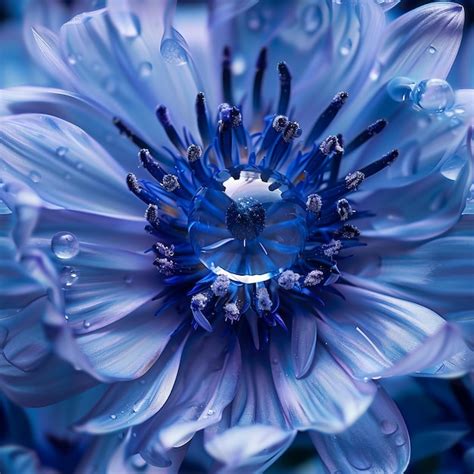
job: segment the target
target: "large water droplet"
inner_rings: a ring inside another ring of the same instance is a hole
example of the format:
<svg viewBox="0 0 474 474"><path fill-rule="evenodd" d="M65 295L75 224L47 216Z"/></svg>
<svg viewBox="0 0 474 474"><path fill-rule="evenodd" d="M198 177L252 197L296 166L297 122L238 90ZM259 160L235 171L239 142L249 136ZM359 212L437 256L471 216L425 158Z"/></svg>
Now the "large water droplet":
<svg viewBox="0 0 474 474"><path fill-rule="evenodd" d="M305 7L302 12L302 23L303 31L308 34L314 34L320 26L322 22L322 14L321 10L319 6L314 4L310 4Z"/></svg>
<svg viewBox="0 0 474 474"><path fill-rule="evenodd" d="M188 57L186 52L182 46L175 40L171 38L166 38L161 44L160 51L163 58L167 63L173 64L178 66L186 64L188 61Z"/></svg>
<svg viewBox="0 0 474 474"><path fill-rule="evenodd" d="M53 237L51 241L51 248L56 257L63 259L70 259L74 257L78 254L79 250L79 243L76 237L72 234L68 232L57 232Z"/></svg>
<svg viewBox="0 0 474 474"><path fill-rule="evenodd" d="M34 183L39 183L41 179L41 175L39 172L35 171L31 171L29 174L29 176L30 180Z"/></svg>
<svg viewBox="0 0 474 474"><path fill-rule="evenodd" d="M62 269L62 270L60 274L60 281L63 288L69 288L76 283L76 282L79 278L79 272L73 267L67 266Z"/></svg>
<svg viewBox="0 0 474 474"><path fill-rule="evenodd" d="M372 462L366 455L364 451L352 451L352 450L347 453L347 458L350 464L356 469L360 471L366 471L372 467Z"/></svg>
<svg viewBox="0 0 474 474"><path fill-rule="evenodd" d="M406 440L404 436L400 434L396 436L394 440L396 445L396 446L400 447L406 444Z"/></svg>
<svg viewBox="0 0 474 474"><path fill-rule="evenodd" d="M353 44L351 39L349 37L341 46L339 51L341 55L346 56L351 52Z"/></svg>
<svg viewBox="0 0 474 474"><path fill-rule="evenodd" d="M410 95L410 98L415 106L429 112L438 113L442 112L454 106L454 92L449 83L441 79L430 79L428 80L424 80L416 84Z"/></svg>
<svg viewBox="0 0 474 474"><path fill-rule="evenodd" d="M63 146L61 146L56 149L56 153L59 157L63 157L67 154L68 150L68 148Z"/></svg>
<svg viewBox="0 0 474 474"><path fill-rule="evenodd" d="M399 76L392 79L387 85L387 92L392 99L397 102L401 102L405 101L409 98L412 91L416 83L411 79L407 77Z"/></svg>
<svg viewBox="0 0 474 474"><path fill-rule="evenodd" d="M394 422L389 420L383 420L381 423L381 429L382 433L386 435L390 435L394 433L398 429L398 425Z"/></svg>
<svg viewBox="0 0 474 474"><path fill-rule="evenodd" d="M144 61L146 62L142 62L139 66L138 72L140 77L142 78L146 78L150 76L152 74L153 68L152 64L150 62Z"/></svg>

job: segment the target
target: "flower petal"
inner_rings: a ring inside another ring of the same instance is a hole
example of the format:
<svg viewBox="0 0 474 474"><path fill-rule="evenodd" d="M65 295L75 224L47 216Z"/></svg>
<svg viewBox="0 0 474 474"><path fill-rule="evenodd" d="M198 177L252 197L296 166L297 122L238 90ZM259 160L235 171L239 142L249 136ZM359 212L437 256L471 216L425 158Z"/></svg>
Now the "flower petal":
<svg viewBox="0 0 474 474"><path fill-rule="evenodd" d="M462 342L460 333L430 309L410 302L360 288L343 285L335 285L345 299L328 294L325 299L326 305L321 315L322 319L319 326L321 338L327 343L330 351L358 378L400 375L422 370L456 353Z"/></svg>
<svg viewBox="0 0 474 474"><path fill-rule="evenodd" d="M314 358L316 348L317 336L317 321L315 316L303 307L298 311L295 311L292 316L292 340L291 340L293 359L295 368L295 375L298 379L304 377L310 369Z"/></svg>
<svg viewBox="0 0 474 474"><path fill-rule="evenodd" d="M38 195L52 206L92 212L109 215L131 215L133 219L142 212L139 201L127 191L125 180L125 171L93 140L79 128L60 119L50 116L35 114L1 117L0 149L1 159L7 172L27 183L31 183Z"/></svg>
<svg viewBox="0 0 474 474"><path fill-rule="evenodd" d="M403 419L395 403L387 395L380 388L374 401L365 414L360 417L352 426L342 433L331 436L311 431L311 437L323 461L330 472L357 473L364 471L375 473L401 473L405 471L410 458L410 442L408 432Z"/></svg>
<svg viewBox="0 0 474 474"><path fill-rule="evenodd" d="M303 379L297 379L294 370L289 341L287 336L274 331L270 348L270 354L273 376L284 414L293 428L302 430L313 429L324 432L337 432L344 429L355 421L366 409L371 403L375 390L374 386L369 382L362 382L353 379L322 345L318 345L316 356L311 368Z"/></svg>

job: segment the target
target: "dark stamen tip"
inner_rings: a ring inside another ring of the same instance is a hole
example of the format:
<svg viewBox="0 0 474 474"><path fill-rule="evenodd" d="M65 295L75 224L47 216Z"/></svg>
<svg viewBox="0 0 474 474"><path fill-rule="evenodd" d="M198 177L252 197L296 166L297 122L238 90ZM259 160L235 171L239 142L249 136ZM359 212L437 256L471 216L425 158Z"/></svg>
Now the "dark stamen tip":
<svg viewBox="0 0 474 474"><path fill-rule="evenodd" d="M345 103L349 96L347 92L343 91L342 91L338 93L337 93L333 99L332 98L332 102L340 102L343 104Z"/></svg>
<svg viewBox="0 0 474 474"><path fill-rule="evenodd" d="M128 173L126 179L127 185L130 190L131 191L135 193L139 192L140 191L140 187L138 181L136 177L133 173Z"/></svg>
<svg viewBox="0 0 474 474"><path fill-rule="evenodd" d="M156 111L156 115L158 119L162 125L169 125L170 121L169 115L168 112L167 107L163 105L161 105L157 107Z"/></svg>
<svg viewBox="0 0 474 474"><path fill-rule="evenodd" d="M262 47L258 56L256 64L256 68L260 70L265 69L267 66L267 49L268 48L264 47L263 48Z"/></svg>
<svg viewBox="0 0 474 474"><path fill-rule="evenodd" d="M387 126L388 122L384 119L379 119L371 125L367 129L370 135L374 135L379 133Z"/></svg>
<svg viewBox="0 0 474 474"><path fill-rule="evenodd" d="M288 67L286 63L282 61L278 63L278 71L280 76L280 80L283 81L287 81L287 82L291 80L291 75Z"/></svg>

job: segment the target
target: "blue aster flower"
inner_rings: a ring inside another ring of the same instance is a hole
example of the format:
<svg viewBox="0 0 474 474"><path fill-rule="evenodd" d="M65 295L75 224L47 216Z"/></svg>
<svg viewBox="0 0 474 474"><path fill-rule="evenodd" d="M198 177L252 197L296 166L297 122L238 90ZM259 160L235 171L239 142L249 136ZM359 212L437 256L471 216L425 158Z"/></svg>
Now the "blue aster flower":
<svg viewBox="0 0 474 474"><path fill-rule="evenodd" d="M33 33L43 65L64 85L62 89L20 88L1 91L0 145L2 210L0 231L2 293L0 374L3 392L19 403L39 406L94 388L107 389L76 424L76 430L105 435L90 458L106 463L126 462L132 454L155 466L178 466L194 437L223 470L264 470L290 445L297 431L309 431L320 457L330 472L403 472L409 462L410 444L403 417L376 380L403 374L452 377L472 369L470 302L472 223L469 213L461 217L472 178L469 127L473 112L472 90L454 91L445 80L459 48L463 21L463 7L452 3L429 4L387 24L384 11L392 4L373 2L215 2L210 5L208 26L201 9L175 11L174 2L109 0L106 8L77 15L56 33L38 24Z"/></svg>

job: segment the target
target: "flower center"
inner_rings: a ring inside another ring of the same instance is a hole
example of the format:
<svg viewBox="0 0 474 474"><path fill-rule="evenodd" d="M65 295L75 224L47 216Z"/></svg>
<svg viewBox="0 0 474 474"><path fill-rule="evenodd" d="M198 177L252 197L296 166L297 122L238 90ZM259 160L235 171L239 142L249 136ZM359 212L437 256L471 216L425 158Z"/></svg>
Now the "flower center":
<svg viewBox="0 0 474 474"><path fill-rule="evenodd" d="M202 187L195 195L189 221L190 240L196 254L204 265L216 274L225 275L232 280L244 283L253 283L265 281L291 267L304 247L306 235L306 217L304 204L299 202L291 184L280 174L273 172L265 172L257 167L247 166L243 168L220 172L215 179L222 186L210 187Z"/></svg>

